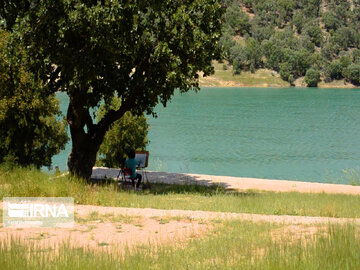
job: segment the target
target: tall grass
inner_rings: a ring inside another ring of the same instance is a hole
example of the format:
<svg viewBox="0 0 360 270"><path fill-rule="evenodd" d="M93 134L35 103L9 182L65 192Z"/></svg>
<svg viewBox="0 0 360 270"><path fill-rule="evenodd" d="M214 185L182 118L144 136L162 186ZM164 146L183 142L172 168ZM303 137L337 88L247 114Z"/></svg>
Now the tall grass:
<svg viewBox="0 0 360 270"><path fill-rule="evenodd" d="M229 221L222 224L202 239L194 239L184 246L143 246L132 251L126 250L120 255L119 250L105 251L94 251L82 248L78 249L71 248L68 243L63 244L57 252L36 249L32 243L23 244L19 241L14 239L9 243L2 242L0 246L0 261L1 269L136 269L360 269L360 252L359 227L353 224L339 225L331 225L322 233L297 239L285 234L282 239L274 238L271 232L278 230L282 226L265 223L258 223L235 221Z"/></svg>
<svg viewBox="0 0 360 270"><path fill-rule="evenodd" d="M199 210L211 211L251 213L285 215L297 215L360 218L360 196L339 194L327 194L281 193L252 191L244 192L230 192L221 187L216 186L208 187L192 185L167 185L163 184L153 185L152 189L140 192L126 191L117 189L115 185L94 186L80 180L67 177L55 178L36 170L18 168L11 170L0 168L0 198L7 197L73 197L76 204L87 204L109 206L115 206L145 208Z"/></svg>

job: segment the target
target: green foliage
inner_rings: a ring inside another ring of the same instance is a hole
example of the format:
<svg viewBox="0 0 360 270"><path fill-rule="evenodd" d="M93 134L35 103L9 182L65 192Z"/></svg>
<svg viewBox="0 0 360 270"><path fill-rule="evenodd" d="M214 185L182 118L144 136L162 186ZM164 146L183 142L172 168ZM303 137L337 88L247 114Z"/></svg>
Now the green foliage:
<svg viewBox="0 0 360 270"><path fill-rule="evenodd" d="M306 73L304 80L308 87L317 87L318 83L319 81L320 83L320 74L319 70L312 68L311 68L307 70Z"/></svg>
<svg viewBox="0 0 360 270"><path fill-rule="evenodd" d="M235 3L234 3L226 9L226 13L224 15L225 20L227 24L228 25L233 29L236 34L244 35L249 33L251 25L250 26L250 21L248 15L242 12L239 6Z"/></svg>
<svg viewBox="0 0 360 270"><path fill-rule="evenodd" d="M338 29L337 30L331 40L332 40L332 42L338 45L341 49L346 50L350 47L356 47L358 44L357 40L356 31L349 27L342 27Z"/></svg>
<svg viewBox="0 0 360 270"><path fill-rule="evenodd" d="M360 64L350 64L344 71L344 76L346 80L351 82L352 84L356 85L360 85Z"/></svg>
<svg viewBox="0 0 360 270"><path fill-rule="evenodd" d="M250 38L247 42L245 47L246 55L247 53L247 58L249 62L249 67L251 72L254 73L256 69L260 68L262 65L262 50L260 45L258 41L252 38Z"/></svg>
<svg viewBox="0 0 360 270"><path fill-rule="evenodd" d="M316 21L312 21L308 23L307 23L304 28L304 33L310 37L311 42L312 42L318 47L320 47L322 43L323 40L322 31Z"/></svg>
<svg viewBox="0 0 360 270"><path fill-rule="evenodd" d="M306 22L305 15L304 16L303 12L298 12L294 15L293 19L293 23L295 26L298 34L301 34L304 26Z"/></svg>
<svg viewBox="0 0 360 270"><path fill-rule="evenodd" d="M325 60L330 61L331 61L335 58L336 58L340 51L340 47L336 44L333 42L329 42L329 41L324 44L323 45L321 52L321 54Z"/></svg>
<svg viewBox="0 0 360 270"><path fill-rule="evenodd" d="M306 0L304 4L304 14L309 18L314 18L319 17L320 13L320 5L321 7L322 0Z"/></svg>
<svg viewBox="0 0 360 270"><path fill-rule="evenodd" d="M304 35L300 37L300 43L301 47L310 52L313 53L315 52L315 45L312 41L310 37L308 35Z"/></svg>
<svg viewBox="0 0 360 270"><path fill-rule="evenodd" d="M126 112L123 117L113 123L110 129L106 134L98 152L98 159L96 164L99 166L103 166L115 168L121 167L130 149L140 150L144 150L148 142L147 137L149 126L144 116L133 116L130 112ZM100 107L100 113L98 114L99 120L105 115L105 107L104 105ZM114 100L112 109L115 109L120 106L120 102Z"/></svg>
<svg viewBox="0 0 360 270"><path fill-rule="evenodd" d="M288 64L286 69L293 74L295 78L306 75L305 74L307 69L313 64L312 61L312 54L305 50L298 51L294 51L288 48L283 50L285 57L286 57L284 61Z"/></svg>
<svg viewBox="0 0 360 270"><path fill-rule="evenodd" d="M338 80L342 78L343 77L342 72L343 72L343 68L339 61L333 61L333 62L326 66L325 73L328 80Z"/></svg>
<svg viewBox="0 0 360 270"><path fill-rule="evenodd" d="M238 44L237 44L231 48L230 56L232 61L231 62L233 66L233 70L234 74L240 74L241 70L248 70L249 68L249 64L247 60L248 58L246 51L244 47Z"/></svg>
<svg viewBox="0 0 360 270"><path fill-rule="evenodd" d="M292 86L294 81L295 80L293 72L293 68L291 64L287 62L285 62L280 65L280 75L283 80L288 81Z"/></svg>
<svg viewBox="0 0 360 270"><path fill-rule="evenodd" d="M232 35L231 36L228 32L224 32L219 41L219 48L220 46L223 52L223 57L228 60L231 61L231 58L230 58L232 47L235 46L236 42L233 40Z"/></svg>
<svg viewBox="0 0 360 270"><path fill-rule="evenodd" d="M9 33L0 30L0 136L0 162L3 161L13 162L23 166L33 165L37 167L46 166L50 166L52 156L58 154L60 150L64 149L66 143L68 139L65 120L61 121L61 115L59 110L59 106L54 94L49 95L45 86L39 81L27 70L26 63L26 56L21 44L10 48L8 40L10 37Z"/></svg>
<svg viewBox="0 0 360 270"><path fill-rule="evenodd" d="M242 213L252 213L274 215L291 215L360 218L360 196L356 195L318 193L299 193L293 192L287 193L255 191L229 191L218 185L206 186L197 185L153 184L151 189L138 193L125 190L118 190L115 185L92 185L85 181L68 176L54 177L38 170L18 168L10 170L0 165L0 200L4 197L73 197L76 204L124 207L194 210Z"/></svg>
<svg viewBox="0 0 360 270"><path fill-rule="evenodd" d="M331 12L328 11L323 13L322 20L325 26L328 31L333 30L335 31L340 27L341 23L339 19Z"/></svg>
<svg viewBox="0 0 360 270"><path fill-rule="evenodd" d="M223 12L220 2L216 0L165 1L123 1L119 0L89 1L76 0L36 1L23 6L17 1L0 2L0 17L4 18L6 26L12 33L15 44L21 40L24 44L32 72L53 91L64 91L70 96L70 102L67 115L72 139L72 148L68 162L69 169L72 174L86 178L90 177L92 167L96 160L96 155L106 132L115 121L119 119L129 110L134 115L151 114L158 103L166 105L176 89L185 92L191 89L199 89L199 72L203 72L205 76L213 74L212 60L221 58L221 51L218 44L221 33L221 20ZM109 110L99 123L93 123L90 112L96 111L103 100L107 106L116 95L121 101L121 107L117 110Z"/></svg>
<svg viewBox="0 0 360 270"><path fill-rule="evenodd" d="M285 55L282 49L278 46L277 46L275 42L266 40L262 43L263 53L266 59L265 64L266 67L274 70L279 71L280 69L280 64L284 61L285 57Z"/></svg>
<svg viewBox="0 0 360 270"><path fill-rule="evenodd" d="M262 66L262 51L260 43L256 39L250 38L244 47L240 45L236 45L232 48L231 53L231 57L233 60L233 68L235 74L240 74L241 70L250 70L251 72L255 72L255 70Z"/></svg>
<svg viewBox="0 0 360 270"><path fill-rule="evenodd" d="M252 22L251 36L260 42L264 40L269 40L274 33L275 32L274 28L270 25L265 26L259 25L257 23L254 19Z"/></svg>
<svg viewBox="0 0 360 270"><path fill-rule="evenodd" d="M332 72L339 73L334 70L330 71L329 63L340 60L342 51L353 51L360 48L360 6L357 2L330 0L323 5L321 0L283 0L279 1L271 0L267 1L253 0L227 0L225 6L229 12L235 10L243 12L239 6L246 7L251 14L249 18L251 26L249 31L246 25L246 40L241 42L243 49L232 49L236 44L230 42L231 38L227 36L227 56L230 63L234 64L234 71L239 74L243 70L253 70L263 66L281 72L281 77L290 82L297 78L305 75L307 69L314 65L315 69L325 70L326 79L340 78ZM259 62L256 55L252 53L253 58L246 52L247 42L253 42L249 36L261 43L260 48L262 58ZM359 56L351 57L351 62L342 67L343 69L352 63L360 63ZM231 28L225 20L224 29ZM231 35L231 31L225 32Z"/></svg>
<svg viewBox="0 0 360 270"><path fill-rule="evenodd" d="M349 1L350 0L343 0L341 1L333 0L329 2L329 7L334 13L341 23L341 24L346 25L351 12L351 5Z"/></svg>
<svg viewBox="0 0 360 270"><path fill-rule="evenodd" d="M278 0L280 1L276 1L278 6L278 15L279 13L278 22L279 20L278 26L281 27L285 24L289 22L291 19L292 18L295 7L295 1L291 0Z"/></svg>
<svg viewBox="0 0 360 270"><path fill-rule="evenodd" d="M351 54L352 60L353 63L360 64L360 51L359 49L356 49L352 50Z"/></svg>
<svg viewBox="0 0 360 270"><path fill-rule="evenodd" d="M283 48L289 48L293 50L291 51L295 51L299 49L299 41L294 37L294 33L292 29L289 26L282 31L275 32L273 36L269 40L275 42L277 46L279 46Z"/></svg>
<svg viewBox="0 0 360 270"><path fill-rule="evenodd" d="M353 8L351 13L350 16L350 22L349 24L355 28L353 29L359 29L360 25L360 7L358 6Z"/></svg>

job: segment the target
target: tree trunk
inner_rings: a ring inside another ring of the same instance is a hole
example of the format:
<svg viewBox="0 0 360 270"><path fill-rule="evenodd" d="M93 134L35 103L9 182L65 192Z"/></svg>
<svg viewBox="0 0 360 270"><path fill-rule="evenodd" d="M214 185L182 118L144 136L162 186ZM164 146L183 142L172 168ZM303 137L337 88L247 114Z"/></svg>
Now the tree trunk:
<svg viewBox="0 0 360 270"><path fill-rule="evenodd" d="M68 168L71 175L86 179L90 179L92 173L92 169L96 161L96 155L106 131L99 132L93 124L89 113L87 109L85 109L83 103L85 99L81 94L81 92L77 92L70 96L70 101L67 113L67 119L69 124L72 142L72 148L68 160ZM87 126L87 132L83 129Z"/></svg>
<svg viewBox="0 0 360 270"><path fill-rule="evenodd" d="M129 111L129 106L122 106L118 111L111 111L105 115L105 116L100 122L94 125L89 112L84 106L84 101L86 101L86 92L77 91L69 95L70 99L67 115L67 120L69 124L72 142L72 148L68 160L68 168L71 175L86 179L90 179L92 173L92 169L95 164L97 154L106 132L114 121L121 118L128 109ZM83 129L87 126L87 132Z"/></svg>
<svg viewBox="0 0 360 270"><path fill-rule="evenodd" d="M71 151L68 160L68 168L71 175L79 177L85 179L90 179L92 173L92 169L95 164L96 160L96 155L100 145L99 146L89 140L85 139L80 141L75 141L73 136L73 143Z"/></svg>

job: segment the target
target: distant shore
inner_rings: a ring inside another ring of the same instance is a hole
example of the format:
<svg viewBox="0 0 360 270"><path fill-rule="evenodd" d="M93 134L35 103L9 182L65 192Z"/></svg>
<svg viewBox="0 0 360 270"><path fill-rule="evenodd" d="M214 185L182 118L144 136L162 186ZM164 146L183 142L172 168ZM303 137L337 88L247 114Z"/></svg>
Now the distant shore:
<svg viewBox="0 0 360 270"><path fill-rule="evenodd" d="M213 65L215 69L215 74L207 77L203 77L201 72L199 80L201 87L249 87L247 88L256 87L265 87L288 88L292 87L289 83L281 79L280 74L275 71L267 69L258 69L254 74L249 71L242 71L240 74L234 75L232 70L232 66L223 63L213 62ZM322 81L318 84L318 88L342 88L347 89L360 88L350 83L344 81L346 80L335 80L331 82L326 82ZM302 87L306 88L306 84L304 82L304 77L301 77L294 81L295 87ZM224 69L224 64L226 67L226 69Z"/></svg>

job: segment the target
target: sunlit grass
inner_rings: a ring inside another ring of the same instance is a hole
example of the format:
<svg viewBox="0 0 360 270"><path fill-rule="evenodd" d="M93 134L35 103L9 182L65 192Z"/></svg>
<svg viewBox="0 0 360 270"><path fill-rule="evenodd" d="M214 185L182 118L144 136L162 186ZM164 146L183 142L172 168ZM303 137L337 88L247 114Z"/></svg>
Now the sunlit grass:
<svg viewBox="0 0 360 270"><path fill-rule="evenodd" d="M237 192L230 192L219 186L213 186L209 187L193 185L179 185L153 184L152 189L139 192L129 191L119 189L114 185L95 186L79 180L66 177L55 178L39 171L27 169L18 169L8 170L0 167L0 198L7 197L73 197L76 204L129 207L142 208L173 209L198 210L226 212L251 213L283 215L319 216L336 217L360 217L360 196L340 194L311 194L291 192L287 193L263 192L259 191Z"/></svg>
<svg viewBox="0 0 360 270"><path fill-rule="evenodd" d="M249 71L243 71L239 74L235 75L234 76L232 66L227 64L227 62L221 63L214 61L213 65L215 69L215 74L209 77L205 77L200 80L202 86L224 86L224 83L229 83L228 87L229 86L243 85L250 87L264 87L268 86L277 87L290 87L289 83L281 79L279 74L274 71L264 69L260 69L253 73ZM226 69L225 71L223 67L225 65ZM233 83L234 85L230 84Z"/></svg>
<svg viewBox="0 0 360 270"><path fill-rule="evenodd" d="M59 247L58 251L37 249L31 242L25 244L15 239L8 243L4 242L0 243L0 261L1 269L81 269L360 269L360 252L359 227L353 224L320 226L314 233L304 233L297 238L286 232L286 228L281 225L266 223L257 223L237 221L228 221L220 224L202 238L194 238L184 245L167 245L159 246L143 245L132 250L117 248L99 250L102 246L100 242L98 251L85 248L72 248L69 243L65 243ZM281 234L274 237L274 232L285 231Z"/></svg>

